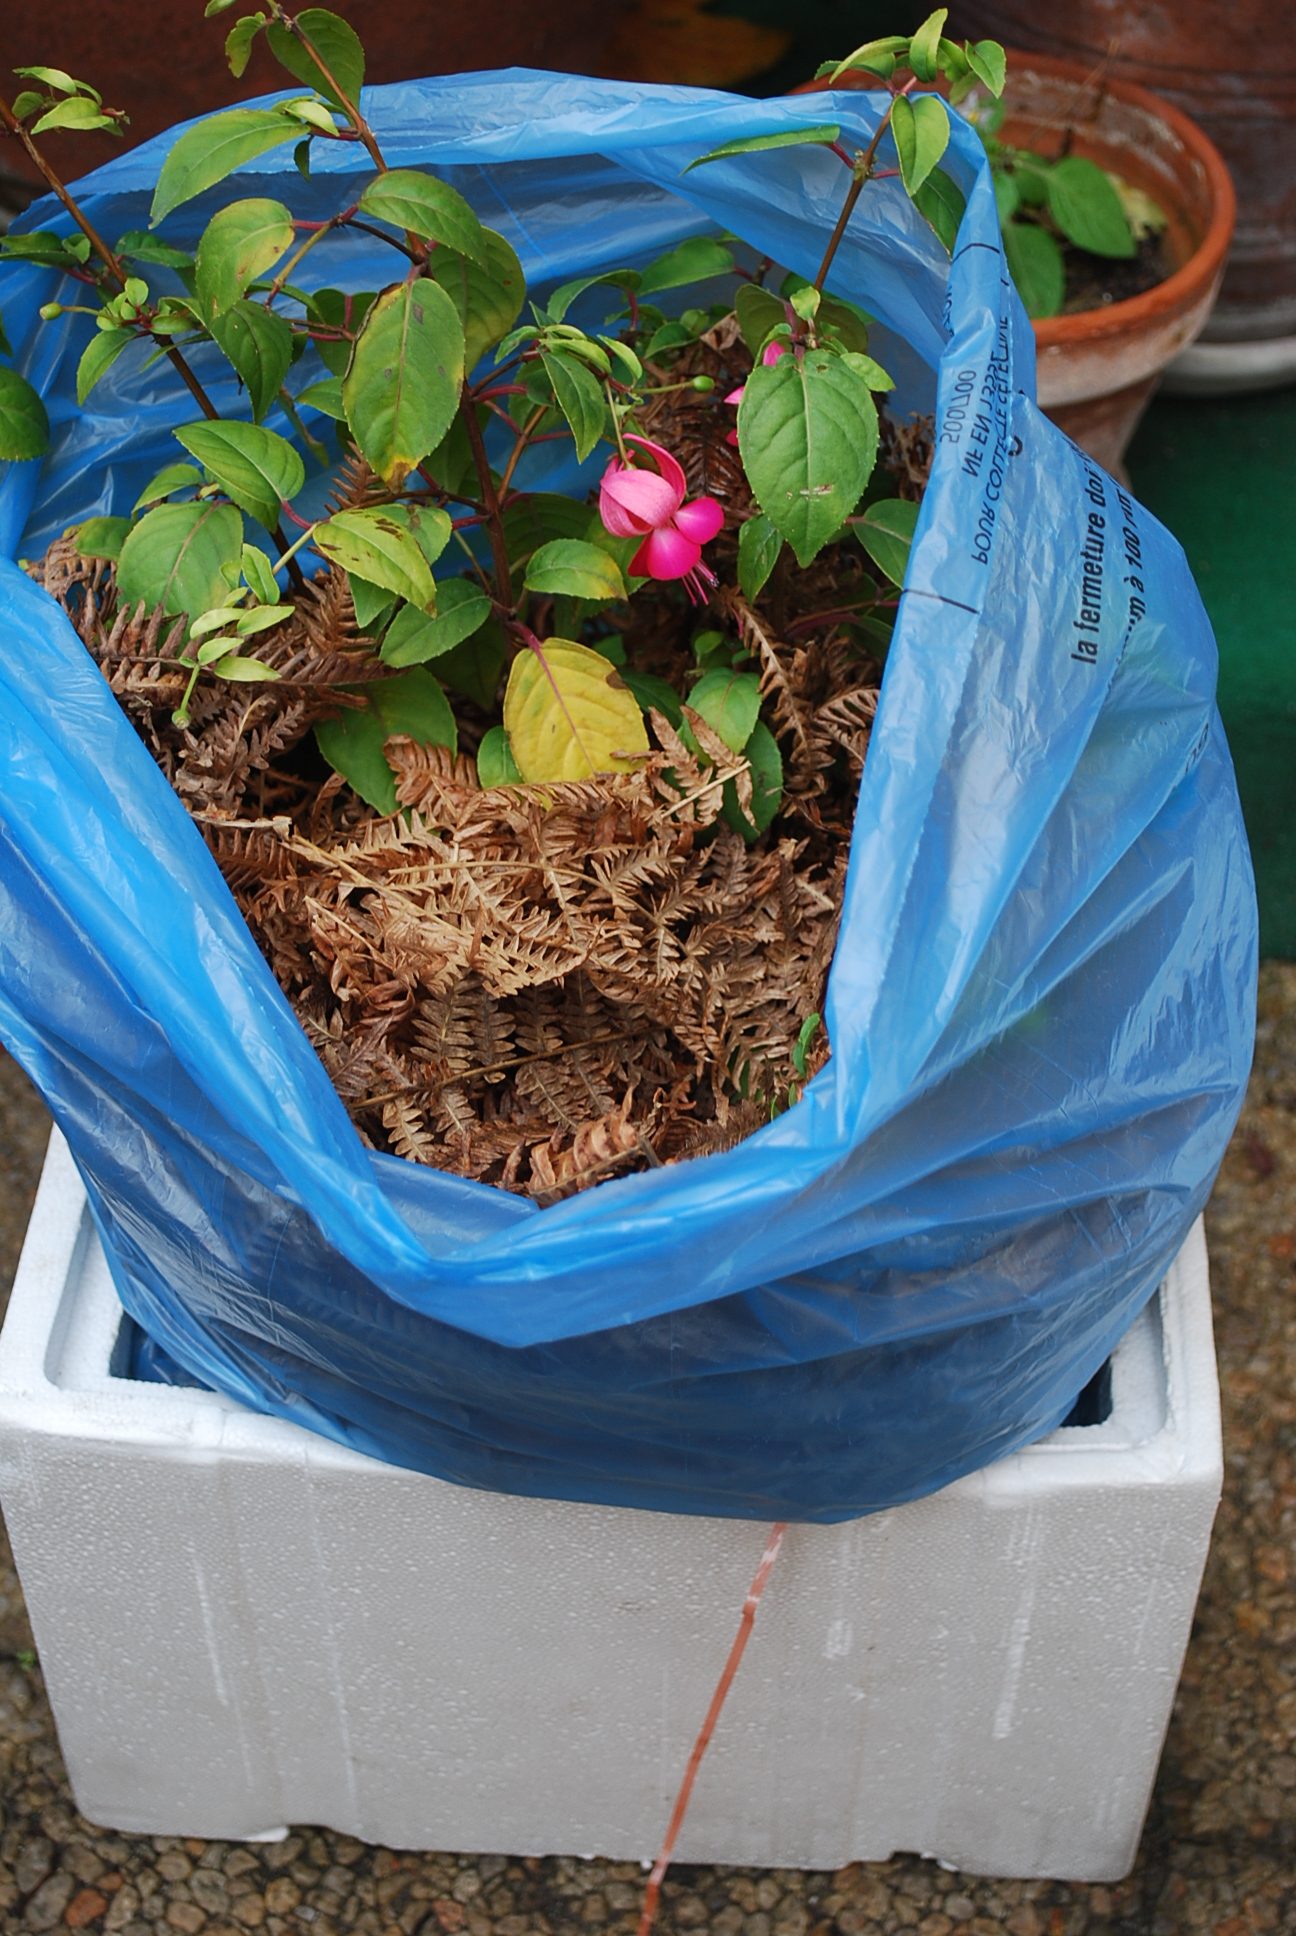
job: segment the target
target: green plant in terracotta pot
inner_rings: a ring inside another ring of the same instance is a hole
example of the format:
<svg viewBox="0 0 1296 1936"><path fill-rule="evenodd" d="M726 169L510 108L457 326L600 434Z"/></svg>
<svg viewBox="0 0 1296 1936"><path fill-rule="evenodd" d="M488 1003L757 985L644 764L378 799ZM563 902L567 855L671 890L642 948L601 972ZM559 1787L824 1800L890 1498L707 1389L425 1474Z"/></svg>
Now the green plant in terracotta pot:
<svg viewBox="0 0 1296 1936"><path fill-rule="evenodd" d="M1218 291L1233 228L1235 197L1225 164L1205 134L1178 109L1128 82L1112 80L1089 66L1008 49L1002 93L991 95L975 72L951 78L949 92L987 138L1001 203L1006 252L1036 330L1039 402L1062 428L1109 469L1115 470L1165 367L1203 329ZM821 69L816 85L893 85L895 55L888 42L876 41ZM1131 286L1124 265L1142 255L1144 274ZM1072 268L1083 272L1067 291L1063 246Z"/></svg>

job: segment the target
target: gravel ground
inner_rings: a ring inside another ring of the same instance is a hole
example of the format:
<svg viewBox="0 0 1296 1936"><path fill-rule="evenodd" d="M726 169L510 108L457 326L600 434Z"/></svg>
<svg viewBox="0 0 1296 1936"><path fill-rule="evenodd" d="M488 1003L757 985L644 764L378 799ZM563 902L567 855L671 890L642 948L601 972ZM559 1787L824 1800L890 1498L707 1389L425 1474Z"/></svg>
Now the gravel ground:
<svg viewBox="0 0 1296 1936"><path fill-rule="evenodd" d="M1139 1859L1126 1882L1101 1886L965 1878L908 1855L827 1874L680 1867L667 1878L658 1930L732 1936L999 1936L1235 1936L1296 1930L1296 1540L1296 1312L1296 964L1269 964L1262 973L1260 1033L1250 1095L1208 1212L1225 1427L1226 1485L1191 1646ZM132 1936L430 1936L558 1936L584 1931L633 1936L644 1879L634 1864L394 1853L327 1832L300 1831L278 1845L257 1846L106 1834L82 1821L71 1801L8 1547L0 1553L0 1916L5 1932L82 1930ZM14 1066L0 1055L0 1286L7 1292L44 1142L44 1117Z"/></svg>

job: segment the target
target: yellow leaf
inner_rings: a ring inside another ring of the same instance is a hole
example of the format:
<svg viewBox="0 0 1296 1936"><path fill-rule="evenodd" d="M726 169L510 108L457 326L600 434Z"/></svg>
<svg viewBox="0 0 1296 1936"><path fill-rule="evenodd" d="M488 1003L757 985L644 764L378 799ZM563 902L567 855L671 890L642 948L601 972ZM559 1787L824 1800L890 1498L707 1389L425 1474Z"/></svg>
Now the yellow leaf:
<svg viewBox="0 0 1296 1936"><path fill-rule="evenodd" d="M598 773L629 771L650 749L639 703L621 680L616 668L599 653L568 640L548 639L539 650L523 650L513 662L504 698L504 726L517 768L525 782L579 781Z"/></svg>

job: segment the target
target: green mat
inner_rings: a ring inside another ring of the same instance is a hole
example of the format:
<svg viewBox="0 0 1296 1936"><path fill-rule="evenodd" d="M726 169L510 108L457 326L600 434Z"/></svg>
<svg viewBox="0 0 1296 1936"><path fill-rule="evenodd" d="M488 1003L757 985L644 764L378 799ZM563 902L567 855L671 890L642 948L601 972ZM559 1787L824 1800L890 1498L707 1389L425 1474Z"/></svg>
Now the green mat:
<svg viewBox="0 0 1296 1936"><path fill-rule="evenodd" d="M1216 633L1220 654L1219 703L1233 756L1257 876L1262 954L1296 959L1296 619L1293 615L1292 564L1296 549L1296 387L1229 399L1157 398L1144 420L1126 459L1137 496L1182 542Z"/></svg>

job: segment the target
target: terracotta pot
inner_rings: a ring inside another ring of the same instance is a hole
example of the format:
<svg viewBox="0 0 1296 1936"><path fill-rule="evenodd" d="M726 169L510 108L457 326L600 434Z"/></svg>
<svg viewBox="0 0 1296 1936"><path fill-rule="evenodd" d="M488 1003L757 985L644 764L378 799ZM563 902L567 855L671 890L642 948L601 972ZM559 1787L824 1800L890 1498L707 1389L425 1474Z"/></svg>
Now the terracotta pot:
<svg viewBox="0 0 1296 1936"><path fill-rule="evenodd" d="M1009 53L1004 139L1047 155L1060 153L1066 129L1072 130L1070 151L1090 158L1148 192L1168 215L1166 241L1175 269L1167 279L1142 295L1101 308L1035 322L1039 402L1055 422L1110 470L1117 467L1165 367L1201 333L1217 297L1234 225L1235 195L1227 169L1214 145L1185 114L1139 87L1125 82L1093 82L1088 70L1073 63L1014 51Z"/></svg>
<svg viewBox="0 0 1296 1936"><path fill-rule="evenodd" d="M1232 174L1239 196L1238 225L1218 304L1204 332L1204 342L1254 342L1286 337L1296 347L1296 63L1280 26L1285 11L1266 0L1175 0L1174 8L1130 6L1129 0L1070 0L1061 16L1042 16L1035 0L966 0L958 15L959 34L992 36L1020 47L1103 67L1116 79L1145 84L1191 116L1217 145Z"/></svg>
<svg viewBox="0 0 1296 1936"><path fill-rule="evenodd" d="M1039 403L1049 416L1107 469L1115 471L1166 365L1198 336L1209 315L1220 284L1234 222L1235 197L1227 169L1214 146L1186 115L1139 87L1123 82L1094 83L1088 66L1010 50L1003 138L1012 143L1055 156L1070 132L1069 152L1090 158L1148 192L1168 215L1167 245L1175 267L1167 279L1142 295L1095 309L1036 322Z"/></svg>

